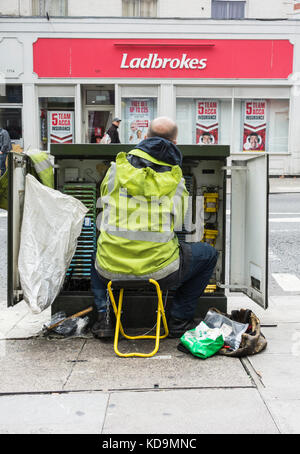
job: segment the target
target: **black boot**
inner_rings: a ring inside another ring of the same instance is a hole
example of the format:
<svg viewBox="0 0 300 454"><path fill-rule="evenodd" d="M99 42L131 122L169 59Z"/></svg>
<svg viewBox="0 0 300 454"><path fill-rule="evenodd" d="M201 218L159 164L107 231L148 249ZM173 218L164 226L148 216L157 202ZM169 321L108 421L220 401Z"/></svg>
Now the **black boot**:
<svg viewBox="0 0 300 454"><path fill-rule="evenodd" d="M106 312L99 312L97 317L97 321L94 324L91 329L92 334L97 338L110 338L114 337L114 328L113 321L110 313L108 318Z"/></svg>
<svg viewBox="0 0 300 454"><path fill-rule="evenodd" d="M172 316L171 315L168 321L169 335L168 337L173 338L179 338L187 331L196 327L197 323L192 319L193 320L185 320L176 318Z"/></svg>

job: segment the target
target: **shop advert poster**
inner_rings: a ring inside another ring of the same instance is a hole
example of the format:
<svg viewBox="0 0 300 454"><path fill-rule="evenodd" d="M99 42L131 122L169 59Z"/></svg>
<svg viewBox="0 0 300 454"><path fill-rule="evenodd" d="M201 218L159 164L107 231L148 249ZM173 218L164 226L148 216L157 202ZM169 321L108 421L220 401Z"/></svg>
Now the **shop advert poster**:
<svg viewBox="0 0 300 454"><path fill-rule="evenodd" d="M218 144L219 140L219 102L215 100L208 100L197 100L196 103L197 108L196 121L196 143L199 145L205 145Z"/></svg>
<svg viewBox="0 0 300 454"><path fill-rule="evenodd" d="M244 113L243 136L243 151L266 151L266 100L247 100L244 104Z"/></svg>
<svg viewBox="0 0 300 454"><path fill-rule="evenodd" d="M130 99L126 101L126 127L127 131L126 133L127 143L132 144L136 144L145 139L149 125L153 118L153 111L154 109L153 100L149 99Z"/></svg>
<svg viewBox="0 0 300 454"><path fill-rule="evenodd" d="M70 111L49 111L48 113L49 117L48 122L49 120L49 142L52 143L66 144L67 143L73 143L74 133L74 112Z"/></svg>

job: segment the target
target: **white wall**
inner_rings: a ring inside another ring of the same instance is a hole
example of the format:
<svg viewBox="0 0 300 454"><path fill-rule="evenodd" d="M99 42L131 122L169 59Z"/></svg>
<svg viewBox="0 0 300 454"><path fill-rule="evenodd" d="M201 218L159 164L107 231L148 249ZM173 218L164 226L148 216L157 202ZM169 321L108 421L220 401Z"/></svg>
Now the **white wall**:
<svg viewBox="0 0 300 454"><path fill-rule="evenodd" d="M246 11L246 17L249 18L291 18L293 14L294 10L294 3L290 0L247 0Z"/></svg>
<svg viewBox="0 0 300 454"><path fill-rule="evenodd" d="M0 14L3 15L19 15L19 0L9 0L11 1L4 0L0 0Z"/></svg>
<svg viewBox="0 0 300 454"><path fill-rule="evenodd" d="M0 0L0 15L23 16L30 16L32 13L32 0Z"/></svg>
<svg viewBox="0 0 300 454"><path fill-rule="evenodd" d="M211 17L211 0L184 0L186 1L178 0L158 0L158 16L161 17Z"/></svg>
<svg viewBox="0 0 300 454"><path fill-rule="evenodd" d="M122 0L83 0L69 0L68 5L68 15L71 16L122 16Z"/></svg>
<svg viewBox="0 0 300 454"><path fill-rule="evenodd" d="M211 0L158 0L158 17L211 17ZM122 16L122 0L68 0L68 12L69 16ZM294 11L294 4L292 0L246 0L246 18L292 18ZM9 15L16 16L20 15L29 16L32 14L32 0L0 0L0 15Z"/></svg>
<svg viewBox="0 0 300 454"><path fill-rule="evenodd" d="M20 15L23 16L31 16L32 14L32 0L21 0L19 1L20 5Z"/></svg>

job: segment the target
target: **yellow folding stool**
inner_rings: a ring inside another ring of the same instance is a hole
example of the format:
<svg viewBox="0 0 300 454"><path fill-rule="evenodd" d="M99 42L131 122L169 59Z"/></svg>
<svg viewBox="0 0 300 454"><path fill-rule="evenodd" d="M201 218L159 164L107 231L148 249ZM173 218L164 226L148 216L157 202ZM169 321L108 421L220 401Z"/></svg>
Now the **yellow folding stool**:
<svg viewBox="0 0 300 454"><path fill-rule="evenodd" d="M158 352L160 339L166 338L169 333L165 314L160 286L157 281L150 279L147 281L139 281L139 286L149 282L155 286L158 300L157 312L156 335L148 335L130 336L125 333L121 321L122 305L123 303L124 287L130 288L130 282L112 281L108 282L107 288L116 318L116 323L114 341L114 350L117 355L121 357L152 357ZM118 349L119 331L126 338L131 340L140 339L155 339L155 347L153 351L149 353L121 353ZM114 297L112 284L116 284L120 290L118 308ZM160 336L161 317L162 319L165 333Z"/></svg>

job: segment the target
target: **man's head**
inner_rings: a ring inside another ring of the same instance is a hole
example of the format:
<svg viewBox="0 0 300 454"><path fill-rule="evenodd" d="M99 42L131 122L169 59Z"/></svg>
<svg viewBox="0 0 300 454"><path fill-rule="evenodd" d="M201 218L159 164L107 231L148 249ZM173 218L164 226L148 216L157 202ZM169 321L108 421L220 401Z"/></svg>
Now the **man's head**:
<svg viewBox="0 0 300 454"><path fill-rule="evenodd" d="M258 146L259 142L259 138L257 133L252 133L249 138L249 142L250 142L251 149L256 149Z"/></svg>
<svg viewBox="0 0 300 454"><path fill-rule="evenodd" d="M135 121L134 121L130 124L130 128L132 132L138 131L137 130L137 125Z"/></svg>
<svg viewBox="0 0 300 454"><path fill-rule="evenodd" d="M119 117L115 117L112 121L112 125L113 124L118 127L119 127L121 120Z"/></svg>
<svg viewBox="0 0 300 454"><path fill-rule="evenodd" d="M147 134L147 138L154 137L161 137L170 141L176 144L177 142L178 128L175 122L169 118L167 117L158 117L152 121L149 127Z"/></svg>
<svg viewBox="0 0 300 454"><path fill-rule="evenodd" d="M211 144L212 141L211 136L209 133L203 133L202 136L202 143L205 144Z"/></svg>

